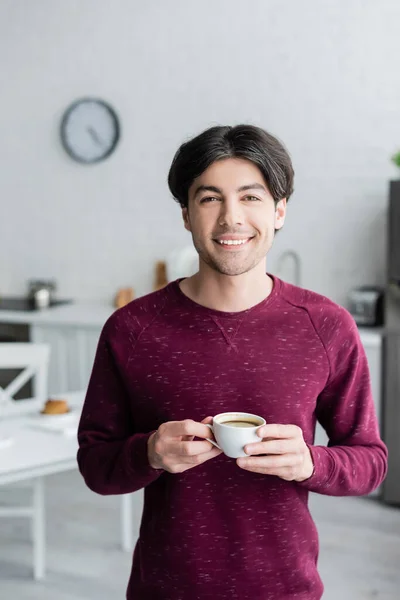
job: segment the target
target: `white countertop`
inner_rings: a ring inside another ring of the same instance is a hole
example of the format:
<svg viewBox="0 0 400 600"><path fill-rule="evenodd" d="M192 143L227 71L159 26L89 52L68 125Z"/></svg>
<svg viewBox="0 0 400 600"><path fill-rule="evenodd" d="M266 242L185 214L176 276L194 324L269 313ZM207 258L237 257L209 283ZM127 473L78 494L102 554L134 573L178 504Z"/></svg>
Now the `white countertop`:
<svg viewBox="0 0 400 600"><path fill-rule="evenodd" d="M66 326L81 326L98 328L102 327L110 315L114 312L115 308L111 305L107 303L86 303L82 301L72 302L72 303L34 311L22 311L0 310L0 323L12 323Z"/></svg>
<svg viewBox="0 0 400 600"><path fill-rule="evenodd" d="M76 455L78 446L76 434L72 435L62 432L41 429L37 424L37 420L41 418L38 401L34 400L23 400L15 403L16 407L5 413L5 417L0 422L0 435L10 439L10 443L1 449L0 474L0 484L7 484L30 479L37 476L42 476L77 468ZM85 391L64 394L59 396L67 400L71 407L80 415ZM76 416L76 423L80 417Z"/></svg>
<svg viewBox="0 0 400 600"><path fill-rule="evenodd" d="M358 327L359 332L361 340L364 345L373 346L381 346L383 338L385 334L385 331L383 327Z"/></svg>
<svg viewBox="0 0 400 600"><path fill-rule="evenodd" d="M45 325L91 327L101 329L109 317L116 309L106 302L100 303L77 301L72 303L34 311L22 311L0 310L0 323L15 323ZM381 345L384 334L384 328L363 327L359 327L359 332L363 344L374 345Z"/></svg>

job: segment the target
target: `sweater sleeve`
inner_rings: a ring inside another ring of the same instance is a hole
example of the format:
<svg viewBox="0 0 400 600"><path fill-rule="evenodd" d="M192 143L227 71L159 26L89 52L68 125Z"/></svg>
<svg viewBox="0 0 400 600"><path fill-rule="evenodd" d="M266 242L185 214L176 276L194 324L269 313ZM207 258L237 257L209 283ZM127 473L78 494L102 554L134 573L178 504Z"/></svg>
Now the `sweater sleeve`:
<svg viewBox="0 0 400 600"><path fill-rule="evenodd" d="M131 412L127 391L117 367L108 336L110 319L103 328L100 338L78 428L78 441L79 447L77 457L79 469L87 485L92 491L104 495L131 493L147 486L157 479L164 471L151 468L148 461L147 442L152 432L135 432L134 416Z"/></svg>
<svg viewBox="0 0 400 600"><path fill-rule="evenodd" d="M314 464L314 471L311 477L298 484L310 491L333 496L362 495L370 493L380 485L386 476L388 451L380 437L378 423L372 395L369 370L366 356L355 321L348 312L343 309L335 326L331 341L325 345L331 369L331 373L326 386L318 398L316 412L317 418L327 433L329 440L327 447L308 444Z"/></svg>

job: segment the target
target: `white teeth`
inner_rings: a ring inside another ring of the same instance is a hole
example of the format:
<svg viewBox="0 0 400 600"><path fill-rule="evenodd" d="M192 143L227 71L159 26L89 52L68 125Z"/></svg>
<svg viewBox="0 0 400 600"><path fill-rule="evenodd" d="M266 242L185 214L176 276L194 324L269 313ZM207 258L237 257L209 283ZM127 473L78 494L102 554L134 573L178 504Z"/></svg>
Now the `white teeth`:
<svg viewBox="0 0 400 600"><path fill-rule="evenodd" d="M248 240L246 239L244 240L219 240L219 243L225 245L241 245L247 242Z"/></svg>

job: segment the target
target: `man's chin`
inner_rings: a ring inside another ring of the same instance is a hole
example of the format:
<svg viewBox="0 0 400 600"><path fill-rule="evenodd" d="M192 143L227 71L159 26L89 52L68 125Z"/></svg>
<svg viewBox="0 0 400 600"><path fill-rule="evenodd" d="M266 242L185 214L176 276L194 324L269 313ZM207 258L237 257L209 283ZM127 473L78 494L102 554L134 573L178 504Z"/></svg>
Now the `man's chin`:
<svg viewBox="0 0 400 600"><path fill-rule="evenodd" d="M231 256L227 258L223 259L219 256L208 252L204 252L204 249L200 248L196 248L200 258L200 261L206 264L211 269L223 275L234 277L247 273L256 267L264 257L262 256L243 256L242 258Z"/></svg>
<svg viewBox="0 0 400 600"><path fill-rule="evenodd" d="M217 262L211 261L207 264L213 269L219 273L223 275L230 276L235 277L233 276L238 276L248 272L253 269L255 265L228 265L219 263Z"/></svg>

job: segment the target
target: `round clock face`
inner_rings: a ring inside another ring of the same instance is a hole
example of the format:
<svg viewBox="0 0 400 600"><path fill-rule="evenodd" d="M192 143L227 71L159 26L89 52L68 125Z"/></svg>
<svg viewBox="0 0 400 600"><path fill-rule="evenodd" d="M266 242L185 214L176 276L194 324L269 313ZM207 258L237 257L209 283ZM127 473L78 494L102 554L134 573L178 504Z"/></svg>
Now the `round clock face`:
<svg viewBox="0 0 400 600"><path fill-rule="evenodd" d="M94 163L102 160L109 156L115 148L119 139L120 131L118 119L114 111L108 104L101 100L93 98L84 98L73 103L64 114L61 125L61 137L64 148L74 160L84 163Z"/></svg>

